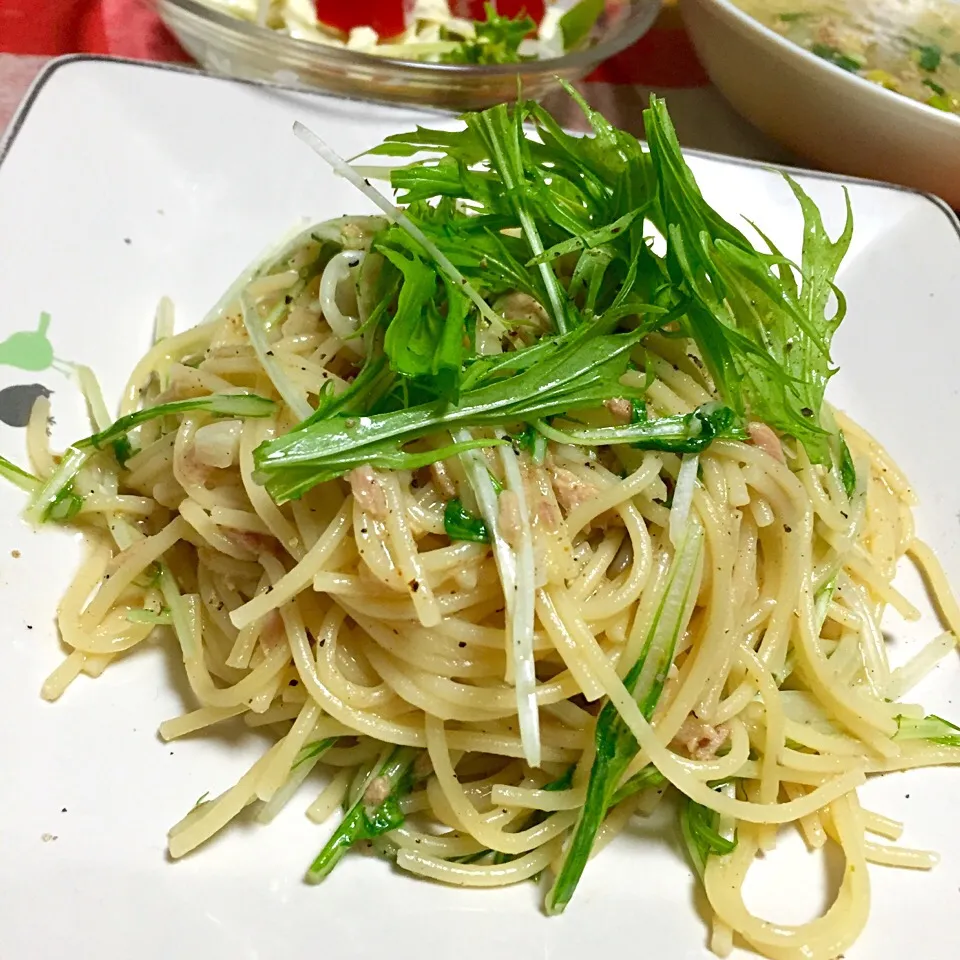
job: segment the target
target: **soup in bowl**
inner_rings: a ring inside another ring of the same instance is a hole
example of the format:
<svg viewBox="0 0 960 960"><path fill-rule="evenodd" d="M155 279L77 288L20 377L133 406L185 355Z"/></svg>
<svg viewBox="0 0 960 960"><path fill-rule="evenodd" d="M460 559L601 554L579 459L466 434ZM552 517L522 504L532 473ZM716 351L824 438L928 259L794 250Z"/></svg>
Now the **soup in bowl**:
<svg viewBox="0 0 960 960"><path fill-rule="evenodd" d="M938 195L960 210L960 113L956 102L960 89L960 0L679 0L685 22L700 59L718 89L742 115L805 162L831 171L901 184Z"/></svg>
<svg viewBox="0 0 960 960"><path fill-rule="evenodd" d="M943 111L960 114L960 0L734 0L735 6L803 48L842 69Z"/></svg>

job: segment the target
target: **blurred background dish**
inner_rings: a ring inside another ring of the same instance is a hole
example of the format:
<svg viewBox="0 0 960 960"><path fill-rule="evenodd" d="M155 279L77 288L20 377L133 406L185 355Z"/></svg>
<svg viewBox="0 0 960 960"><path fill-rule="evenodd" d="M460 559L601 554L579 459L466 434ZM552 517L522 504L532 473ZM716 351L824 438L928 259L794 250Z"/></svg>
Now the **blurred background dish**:
<svg viewBox="0 0 960 960"><path fill-rule="evenodd" d="M198 0L203 5L295 39L397 59L433 62L492 65L559 56L589 46L596 23L605 12L605 0L562 0L548 4L541 0L371 0L347 5L340 0Z"/></svg>
<svg viewBox="0 0 960 960"><path fill-rule="evenodd" d="M955 0L754 0L681 0L681 9L694 46L713 82L737 110L764 132L804 158L828 170L898 183L939 195L956 208L960 206L960 26L960 4Z"/></svg>
<svg viewBox="0 0 960 960"><path fill-rule="evenodd" d="M588 75L598 64L635 42L655 22L661 0L564 0L524 4L501 0L500 15L514 18L528 11L536 29L525 35L505 24L492 38L467 18L487 15L471 0L418 0L408 8L400 33L397 12L403 8L402 0L353 5L364 14L354 16L346 3L308 0L274 0L266 5L268 17L258 16L259 0L155 0L159 15L191 56L212 72L295 85L311 86L345 95L463 109L515 99L519 77L525 96L536 98L555 87L556 76L573 81Z"/></svg>

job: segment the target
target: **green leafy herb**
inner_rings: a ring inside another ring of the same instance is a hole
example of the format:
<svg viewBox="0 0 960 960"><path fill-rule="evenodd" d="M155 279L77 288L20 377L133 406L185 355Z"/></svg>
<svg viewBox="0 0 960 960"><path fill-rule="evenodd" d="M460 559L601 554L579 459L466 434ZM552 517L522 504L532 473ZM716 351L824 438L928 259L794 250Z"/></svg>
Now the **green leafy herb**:
<svg viewBox="0 0 960 960"><path fill-rule="evenodd" d="M403 276L396 311L386 330L384 348L395 371L408 378L442 378L437 392L455 398L463 351L463 328L469 305L467 298L439 276L436 270L415 254L407 255L379 244L378 249ZM442 312L437 293L438 283L445 291Z"/></svg>
<svg viewBox="0 0 960 960"><path fill-rule="evenodd" d="M194 804L193 809L196 809L201 806L209 795L211 791L207 791L200 796Z"/></svg>
<svg viewBox="0 0 960 960"><path fill-rule="evenodd" d="M599 406L606 400L625 393L619 379L626 370L630 351L644 333L643 329L623 334L603 334L597 325L540 342L547 349L508 354L485 367L474 387L461 393L457 406L440 401L368 417L335 417L305 424L286 435L261 445L255 452L256 477L279 503L301 495L309 488L365 464L391 469L415 469L465 450L504 442L493 439L479 439L438 449L405 452L403 445L431 433L539 419L573 409ZM534 351L541 362L516 374L510 368L527 362Z"/></svg>
<svg viewBox="0 0 960 960"><path fill-rule="evenodd" d="M364 464L386 469L412 469L471 448L496 444L501 431L536 423L531 455L539 462L546 453L546 437L563 435L583 444L630 443L683 452L700 450L718 436L742 437L742 424L753 417L804 443L813 462L829 461L833 432L821 422L822 397L831 374L830 342L846 308L833 280L850 240L852 216L835 242L827 235L816 207L795 181L788 180L804 215L804 240L800 265L789 262L770 242L762 253L706 204L683 157L663 101L653 98L644 118L650 151L590 108L570 85L563 85L584 113L591 135L572 137L541 105L527 101L468 114L460 131L419 129L390 137L369 154L404 159L388 168L390 180L407 211L377 235L373 246L385 259L365 335L369 356L357 380L339 397L326 387L315 412L292 433L261 446L255 453L256 477L280 503ZM618 382L627 365L638 361L646 333L674 326L693 340L720 394L721 406L679 419L644 420L622 427L550 431L549 418L622 396L641 407L644 389L625 390ZM648 221L667 239L667 256L654 254ZM429 434L468 439L470 445L417 443ZM499 338L503 353L480 348ZM345 177L342 160L327 157Z"/></svg>
<svg viewBox="0 0 960 960"><path fill-rule="evenodd" d="M863 63L858 59L842 52L839 48L823 43L814 43L810 49L811 53L847 71L856 73L863 67Z"/></svg>
<svg viewBox="0 0 960 960"><path fill-rule="evenodd" d="M504 103L486 111L466 117L467 127L475 132L477 138L485 147L491 169L497 174L512 212L519 224L531 254L535 258L543 252L544 245L533 204L535 198L543 198L533 190L533 147L521 129L531 107L527 105L519 105L511 111ZM562 334L569 328L571 317L567 296L549 263L539 263L538 268L556 331Z"/></svg>
<svg viewBox="0 0 960 960"><path fill-rule="evenodd" d="M942 58L942 50L940 46L935 44L924 44L917 47L915 53L915 60L920 69L930 72L934 72L939 68Z"/></svg>
<svg viewBox="0 0 960 960"><path fill-rule="evenodd" d="M719 816L716 812L685 797L681 802L679 817L682 836L689 856L698 875L703 878L707 860L711 854L724 855L731 853L736 847L736 838L729 839L718 833Z"/></svg>
<svg viewBox="0 0 960 960"><path fill-rule="evenodd" d="M390 178L401 202L411 204L410 216L473 286L487 295L516 291L530 296L547 310L557 333L574 327L586 312L598 315L613 304L625 310L634 303L650 304L649 293L661 282L661 271L643 235L643 223L637 212L652 202L655 193L648 156L634 137L613 127L567 86L593 130L593 137L576 137L566 133L540 104L525 102L465 115L465 129L453 132L420 128L413 132L389 137L369 154L404 158L427 153L427 157L392 169ZM550 261L565 244L599 250L583 261L569 292L559 283ZM628 223L615 224L629 213Z"/></svg>
<svg viewBox="0 0 960 960"><path fill-rule="evenodd" d="M409 790L412 767L418 751L408 747L397 747L378 770L377 778L385 781L390 793L381 803L369 807L362 795L346 813L339 826L310 866L306 876L308 882L317 883L323 880L355 843L366 840L373 840L401 825L405 821L398 799Z"/></svg>
<svg viewBox="0 0 960 960"><path fill-rule="evenodd" d="M589 36L595 25L605 9L605 0L581 0L564 13L559 20L559 27L563 38L565 51L570 51L580 46Z"/></svg>
<svg viewBox="0 0 960 960"><path fill-rule="evenodd" d="M28 493L35 493L43 483L39 478L15 465L4 457L0 456L0 476L17 486L22 490Z"/></svg>
<svg viewBox="0 0 960 960"><path fill-rule="evenodd" d="M814 602L815 620L818 632L822 631L827 615L829 606L833 599L836 591L839 575L835 575L817 591L814 597ZM777 676L778 685L782 684L784 677Z"/></svg>
<svg viewBox="0 0 960 960"><path fill-rule="evenodd" d="M818 209L795 181L786 178L800 205L805 223L799 288L791 265L767 239L770 254L758 253L744 236L708 206L680 153L676 135L662 100L653 99L644 119L650 150L660 185L660 201L668 239L667 266L673 282L688 299L686 314L679 323L694 339L724 401L741 417L748 414L803 442L813 462L823 462L829 457L829 435L819 421L827 381L833 373L829 353L830 341L845 312L845 302L832 281L852 237L852 216L847 196L847 221L841 236L834 242L826 235ZM832 295L837 306L831 316L826 312Z"/></svg>
<svg viewBox="0 0 960 960"><path fill-rule="evenodd" d="M157 566L159 571L158 584L165 603L170 612L171 622L185 661L197 655L196 647L189 609L183 597L176 579L169 567L162 561L158 561Z"/></svg>
<svg viewBox="0 0 960 960"><path fill-rule="evenodd" d="M536 429L549 439L560 443L591 446L629 444L637 448L659 450L677 453L689 453L702 451L715 439L745 439L747 435L733 410L716 404L706 404L690 414L670 416L628 424L590 428L569 427L561 430L537 420Z"/></svg>
<svg viewBox="0 0 960 960"><path fill-rule="evenodd" d="M930 78L924 78L921 83L929 88L937 95L941 97L946 96L946 91L944 87Z"/></svg>
<svg viewBox="0 0 960 960"><path fill-rule="evenodd" d="M338 394L330 381L326 382L318 399L318 405L314 413L299 426L305 427L309 424L340 414L347 416L359 416L378 405L393 389L396 383L396 376L388 368L386 356L382 353L368 356L360 372L344 391Z"/></svg>
<svg viewBox="0 0 960 960"><path fill-rule="evenodd" d="M444 513L444 528L447 535L451 540L468 541L480 543L489 543L491 538L486 524L483 519L465 510L459 499L452 499L447 503Z"/></svg>
<svg viewBox="0 0 960 960"><path fill-rule="evenodd" d="M576 771L576 764L571 764L563 774L554 780L543 785L540 789L550 792L556 792L570 789L573 783L573 779Z"/></svg>
<svg viewBox="0 0 960 960"><path fill-rule="evenodd" d="M265 485L272 498L280 504L299 497L314 486L343 475L360 466L368 465L379 470L415 470L443 459L455 456L468 450L498 445L504 441L481 438L469 441L454 443L444 447L412 451L401 449L400 443L392 439L369 443L351 443L349 433L354 427L347 422L332 440L340 448L328 453L323 449L331 432L321 432L313 457L290 465L274 461L255 475L255 480ZM305 445L300 448L301 453L310 449Z"/></svg>
<svg viewBox="0 0 960 960"><path fill-rule="evenodd" d="M782 22L787 23L800 21L810 18L813 14L808 11L798 11L794 12L787 12L779 14L776 18Z"/></svg>
<svg viewBox="0 0 960 960"><path fill-rule="evenodd" d="M97 450L110 446L123 459L130 449L125 437L131 430L145 422L159 417L201 410L216 416L245 417L266 417L277 407L273 401L259 396L239 394L218 394L163 404L135 412L120 418L107 429L75 443L65 454L53 475L46 482L37 481L36 487L29 488L33 495L26 516L35 522L53 521L64 522L73 518L83 507L83 497L75 489L75 477ZM6 469L0 463L0 473L26 490L31 476L10 464Z"/></svg>
<svg viewBox="0 0 960 960"><path fill-rule="evenodd" d="M641 791L662 786L667 783L666 779L655 766L649 764L622 784L616 791L609 802L611 807Z"/></svg>
<svg viewBox="0 0 960 960"><path fill-rule="evenodd" d="M161 567L159 563L151 563L132 581L139 587L146 589L159 584L161 573ZM168 615L170 611L165 611Z"/></svg>
<svg viewBox="0 0 960 960"><path fill-rule="evenodd" d="M125 466L128 460L133 456L134 452L131 442L127 436L122 436L114 440L112 444L115 458L121 467Z"/></svg>
<svg viewBox="0 0 960 960"><path fill-rule="evenodd" d="M550 262L562 256L584 250L596 250L608 244L647 212L652 201L649 201L642 206L625 214L613 222L569 239L555 245L529 261L527 266Z"/></svg>
<svg viewBox="0 0 960 960"><path fill-rule="evenodd" d="M857 478L856 470L849 447L846 442L842 432L838 432L839 449L840 453L839 458L839 470L844 490L848 498L851 498L856 488Z"/></svg>
<svg viewBox="0 0 960 960"><path fill-rule="evenodd" d="M291 766L291 770L295 769L307 761L316 759L320 757L337 743L340 737L331 737L311 742L303 746L296 756Z"/></svg>
<svg viewBox="0 0 960 960"><path fill-rule="evenodd" d="M553 885L547 896L545 907L548 914L561 914L575 891L611 802L616 795L622 777L638 749L636 740L610 701L601 710L595 729L596 756L591 770L586 798ZM671 565L664 594L658 607L639 658L624 678L624 684L636 699L644 716L649 719L658 703L678 639L690 615L690 597L702 552L703 531L699 523L691 522Z"/></svg>
<svg viewBox="0 0 960 960"><path fill-rule="evenodd" d="M42 523L52 519L61 521L70 519L78 513L82 506L83 498L74 490L74 482L78 474L91 456L91 451L78 450L74 447L68 449L62 457L55 471L47 480L40 482L32 493L24 516L33 523Z"/></svg>
<svg viewBox="0 0 960 960"><path fill-rule="evenodd" d="M536 441L537 433L536 429L531 425L527 425L523 431L510 437L516 451L523 451L532 452Z"/></svg>
<svg viewBox="0 0 960 960"><path fill-rule="evenodd" d="M912 719L902 716L895 717L899 728L893 739L900 740L913 740L922 739L943 746L960 747L960 727L936 715L929 715L921 719Z"/></svg>
<svg viewBox="0 0 960 960"><path fill-rule="evenodd" d="M165 416L197 411L207 412L215 416L238 417L268 417L276 408L276 404L271 400L253 394L232 394L217 394L171 402L139 410L120 418L106 429L74 444L75 449L83 450L91 448L102 449L123 437L133 429L150 420Z"/></svg>
<svg viewBox="0 0 960 960"><path fill-rule="evenodd" d="M453 50L441 55L441 62L483 65L516 63L529 58L520 55L519 47L524 38L536 30L537 24L528 16L521 14L514 18L498 15L495 3L485 3L485 20L477 20L473 22L475 34L473 39L463 41ZM441 37L449 39L455 36L444 30Z"/></svg>
<svg viewBox="0 0 960 960"><path fill-rule="evenodd" d="M546 455L547 443L546 437L532 424L528 424L522 432L511 437L514 448L517 452L526 451L534 462L539 465L543 463Z"/></svg>
<svg viewBox="0 0 960 960"><path fill-rule="evenodd" d="M82 496L76 493L73 481L60 489L45 514L45 519L57 522L66 522L74 518L81 510L84 502Z"/></svg>

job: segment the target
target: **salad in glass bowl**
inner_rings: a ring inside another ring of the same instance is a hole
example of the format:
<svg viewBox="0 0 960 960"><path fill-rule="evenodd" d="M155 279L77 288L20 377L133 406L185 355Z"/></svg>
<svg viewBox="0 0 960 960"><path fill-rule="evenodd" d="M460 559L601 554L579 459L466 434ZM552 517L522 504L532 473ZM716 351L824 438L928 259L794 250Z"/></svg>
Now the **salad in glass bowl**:
<svg viewBox="0 0 960 960"><path fill-rule="evenodd" d="M427 0L370 0L348 5L338 0L201 0L205 5L295 39L398 59L482 65L515 63L528 60L558 57L585 44L606 7L604 0L578 0L572 3L546 3L542 0Z"/></svg>
<svg viewBox="0 0 960 960"><path fill-rule="evenodd" d="M589 74L598 64L634 43L655 22L662 0L404 0L256 0L153 0L161 17L190 55L211 72L296 86L312 87L351 97L412 103L462 110L515 99L520 89L527 98L538 98L557 88L557 77L572 82Z"/></svg>

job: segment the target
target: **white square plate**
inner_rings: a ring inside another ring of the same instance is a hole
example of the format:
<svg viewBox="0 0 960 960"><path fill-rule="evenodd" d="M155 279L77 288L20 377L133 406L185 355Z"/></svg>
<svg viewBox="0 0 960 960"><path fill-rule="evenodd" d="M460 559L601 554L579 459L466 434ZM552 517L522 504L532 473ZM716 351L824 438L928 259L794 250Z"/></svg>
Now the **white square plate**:
<svg viewBox="0 0 960 960"><path fill-rule="evenodd" d="M358 957L559 960L632 954L660 958L707 958L703 903L670 821L637 825L593 862L564 917L546 920L534 884L498 891L456 891L398 875L384 862L352 855L321 888L305 887L300 877L327 834L304 818L304 794L269 828L241 823L182 863L167 862L164 835L202 793L228 787L261 749L259 739L242 731L161 744L156 726L188 705L174 662L157 645L113 666L96 683L82 676L56 705L39 700L40 683L60 659L53 617L56 603L80 555L78 542L58 532L31 532L18 518L21 495L3 485L0 489L0 589L4 622L0 686L0 955L4 960L201 958ZM318 219L367 209L365 200L331 175L289 132L294 118L314 126L347 157L435 115L270 89L167 68L82 58L57 64L42 77L0 156L0 337L35 329L41 312L51 314L48 336L57 358L89 364L99 373L110 401L150 339L152 312L161 293L176 301L179 329L197 321L247 261L304 215ZM856 237L839 280L850 305L835 351L841 367L829 396L882 439L908 471L922 499L918 531L936 547L954 582L960 584L956 424L960 421L956 312L960 303L960 226L950 212L920 194L851 181ZM905 844L940 850L944 861L929 875L873 868L873 908L868 929L849 958L946 960L957 953L955 916L960 890L959 770L916 771L872 781L862 793L867 806L906 821ZM777 173L736 161L697 155L691 162L708 198L725 216L754 218L790 256L798 253L800 221L792 196ZM779 849L750 875L747 903L770 919L796 923L822 909L837 865L807 856L791 831ZM38 382L51 390L58 442L73 440L86 428L78 393L54 368L30 372L10 366L24 343L0 343L0 388ZM916 692L930 711L960 717L960 660L950 657ZM841 180L806 174L800 178L836 232L843 213ZM891 621L893 660L901 661L937 630L929 617L917 625ZM23 431L0 421L0 453L24 463Z"/></svg>

